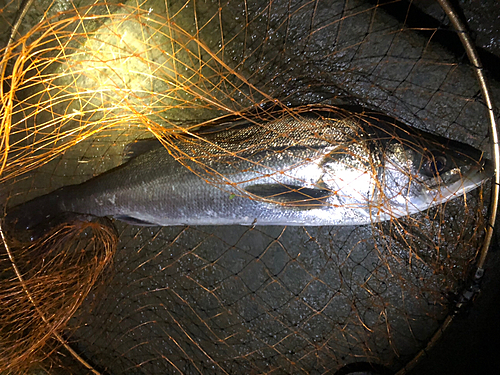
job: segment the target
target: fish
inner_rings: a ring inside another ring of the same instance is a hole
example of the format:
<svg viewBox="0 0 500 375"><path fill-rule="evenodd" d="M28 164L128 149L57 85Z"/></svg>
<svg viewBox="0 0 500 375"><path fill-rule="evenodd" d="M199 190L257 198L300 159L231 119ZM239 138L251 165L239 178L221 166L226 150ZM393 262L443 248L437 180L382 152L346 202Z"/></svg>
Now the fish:
<svg viewBox="0 0 500 375"><path fill-rule="evenodd" d="M493 165L479 150L469 145L411 127L388 115L368 110L308 106L273 112L267 116L219 119L217 124L185 134L177 134L161 141L156 138L136 141L126 147L127 160L119 166L80 184L66 186L9 209L4 220L13 230L24 231L73 215L81 217L109 217L134 225L147 226L198 225L285 225L290 226L363 225L396 219L423 211L458 197L478 187L493 174Z"/></svg>

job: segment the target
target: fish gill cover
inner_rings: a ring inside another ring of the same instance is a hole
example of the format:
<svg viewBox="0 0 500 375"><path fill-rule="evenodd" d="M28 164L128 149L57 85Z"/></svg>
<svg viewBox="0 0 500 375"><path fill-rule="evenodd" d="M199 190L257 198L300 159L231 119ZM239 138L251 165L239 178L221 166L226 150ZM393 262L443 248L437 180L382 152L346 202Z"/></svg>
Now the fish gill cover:
<svg viewBox="0 0 500 375"><path fill-rule="evenodd" d="M486 205L482 188L414 214L365 225L321 226L201 226L138 227L118 221L66 221L45 236L30 243L20 233L6 232L6 250L1 252L0 369L14 373L42 368L48 373L180 373L186 374L333 373L359 362L396 372L425 347L450 310L450 297L463 288L483 239ZM227 130L243 121L272 134L274 120L287 116L299 119L316 104L333 113L342 113L346 105L375 110L419 129L488 151L486 112L473 71L460 54L435 42L433 37L447 28L445 18L436 26L414 24L413 15L422 11L406 2L396 2L403 10L371 1L171 1L33 2L13 42L3 50L2 93L2 194L8 209L67 185L81 183L122 163L126 146L139 139L156 137L183 168L196 173L204 184L232 186L232 175L219 175L210 157L223 158L223 163L240 168L241 152L212 139L214 125ZM273 149L272 137L261 137L245 148L244 161L255 150ZM11 25L20 2L11 2L2 9L3 27ZM311 144L289 133L290 145L312 148ZM189 146L195 142L212 142L218 152ZM260 191L263 202L280 195L273 190ZM323 141L319 123L309 137ZM228 192L227 201L239 198L240 189ZM363 138L350 137L353 148L364 143ZM378 168L376 157L367 159L370 167Z"/></svg>

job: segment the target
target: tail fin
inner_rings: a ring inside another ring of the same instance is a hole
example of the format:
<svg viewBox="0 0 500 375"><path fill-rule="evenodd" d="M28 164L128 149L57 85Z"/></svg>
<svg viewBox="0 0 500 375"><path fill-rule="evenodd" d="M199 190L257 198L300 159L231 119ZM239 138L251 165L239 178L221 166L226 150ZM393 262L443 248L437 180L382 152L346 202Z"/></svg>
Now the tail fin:
<svg viewBox="0 0 500 375"><path fill-rule="evenodd" d="M3 222L8 233L18 236L29 233L31 239L39 238L49 230L62 223L80 219L82 215L66 212L62 209L63 205L61 203L65 195L65 188L61 188L53 192L33 199L17 206L8 209Z"/></svg>

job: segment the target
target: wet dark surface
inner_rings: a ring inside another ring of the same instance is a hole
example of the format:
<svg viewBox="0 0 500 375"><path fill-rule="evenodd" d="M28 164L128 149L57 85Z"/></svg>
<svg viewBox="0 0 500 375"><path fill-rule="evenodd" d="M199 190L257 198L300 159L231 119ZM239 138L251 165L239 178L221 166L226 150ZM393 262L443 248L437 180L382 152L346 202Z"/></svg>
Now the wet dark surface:
<svg viewBox="0 0 500 375"><path fill-rule="evenodd" d="M482 286L482 291L478 298L474 301L464 313L458 316L436 345L421 361L410 374L419 375L485 374L497 374L500 368L500 357L498 353L500 346L500 279L498 270L500 269L500 249L497 243L493 243L486 267L486 273Z"/></svg>

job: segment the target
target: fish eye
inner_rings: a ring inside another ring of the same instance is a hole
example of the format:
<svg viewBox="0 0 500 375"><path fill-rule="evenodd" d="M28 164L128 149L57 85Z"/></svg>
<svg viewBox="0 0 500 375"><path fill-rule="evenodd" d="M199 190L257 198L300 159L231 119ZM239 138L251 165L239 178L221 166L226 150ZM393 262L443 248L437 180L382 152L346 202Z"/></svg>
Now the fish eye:
<svg viewBox="0 0 500 375"><path fill-rule="evenodd" d="M446 171L448 162L446 157L443 155L433 155L425 159L422 168L422 173L429 177L433 177Z"/></svg>

